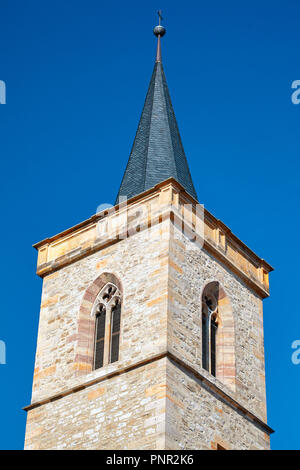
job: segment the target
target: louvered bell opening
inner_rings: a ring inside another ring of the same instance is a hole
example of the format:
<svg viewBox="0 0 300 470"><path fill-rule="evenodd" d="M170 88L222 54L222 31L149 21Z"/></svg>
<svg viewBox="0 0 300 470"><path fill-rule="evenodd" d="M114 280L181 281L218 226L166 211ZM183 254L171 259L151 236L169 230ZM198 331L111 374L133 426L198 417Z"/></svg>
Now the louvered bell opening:
<svg viewBox="0 0 300 470"><path fill-rule="evenodd" d="M112 313L112 326L111 347L111 363L118 361L119 357L119 346L120 330L121 308L121 304L119 303L113 308Z"/></svg>
<svg viewBox="0 0 300 470"><path fill-rule="evenodd" d="M105 326L106 320L106 312L104 308L96 317L96 330L95 351L95 357L94 368L97 369L103 367L104 349Z"/></svg>

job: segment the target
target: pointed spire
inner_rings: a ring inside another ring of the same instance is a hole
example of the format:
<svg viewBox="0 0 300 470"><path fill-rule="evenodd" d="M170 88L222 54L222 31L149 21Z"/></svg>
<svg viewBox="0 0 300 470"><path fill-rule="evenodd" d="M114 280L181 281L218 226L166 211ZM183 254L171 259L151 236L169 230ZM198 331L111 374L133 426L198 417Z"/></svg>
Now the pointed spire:
<svg viewBox="0 0 300 470"><path fill-rule="evenodd" d="M120 196L130 198L143 192L161 182L171 177L175 178L184 187L187 192L197 199L195 190L181 140L161 60L161 37L165 36L166 29L160 24L162 17L159 11L159 25L154 28L154 33L158 39L156 60L134 142L116 201L118 204Z"/></svg>

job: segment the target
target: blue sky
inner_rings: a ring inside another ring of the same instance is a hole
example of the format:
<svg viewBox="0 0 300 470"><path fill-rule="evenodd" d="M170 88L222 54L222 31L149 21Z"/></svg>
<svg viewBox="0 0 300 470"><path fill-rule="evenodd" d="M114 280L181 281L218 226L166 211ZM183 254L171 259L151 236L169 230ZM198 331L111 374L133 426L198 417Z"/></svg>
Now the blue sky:
<svg viewBox="0 0 300 470"><path fill-rule="evenodd" d="M0 340L5 341L7 349L7 365L0 365L1 449L22 449L24 440L25 412L21 410L30 400L42 281L35 275L36 257L32 244L86 219L94 213L98 205L114 201L130 151L152 71L155 53L155 39L152 33L158 7L163 10L167 32L163 42L163 62L183 142L200 202L258 254L275 267L270 279L272 296L264 302L268 422L276 431L271 440L273 449L299 449L299 387L300 365L291 364L292 341L300 339L300 319L297 298L299 274L299 137L300 107L291 103L291 83L300 78L299 35L300 3L296 0L268 0L199 2L195 1L102 2L94 0L34 1L0 0L0 77L7 85L7 105L0 105L1 205L1 245L2 267L0 278L2 304L0 320Z"/></svg>

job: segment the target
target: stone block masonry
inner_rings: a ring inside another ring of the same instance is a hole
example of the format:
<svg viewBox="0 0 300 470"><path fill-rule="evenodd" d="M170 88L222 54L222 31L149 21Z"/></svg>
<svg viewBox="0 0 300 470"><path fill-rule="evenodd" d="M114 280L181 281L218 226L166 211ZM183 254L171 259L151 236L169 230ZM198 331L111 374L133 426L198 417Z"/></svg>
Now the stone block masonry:
<svg viewBox="0 0 300 470"><path fill-rule="evenodd" d="M127 237L116 238L115 227L124 225L124 208L116 206L113 212L99 214L76 227L38 244L38 273L44 278L31 406L26 407L28 412L25 449L215 449L219 446L234 449L268 449L271 430L266 423L262 298L268 296L268 273L272 268L244 245L219 221L205 211L205 245L201 247L181 231L174 218L173 205L179 214L184 203L197 204L175 180L171 179L129 201L127 210L136 227ZM121 327L119 360L93 371L93 327L92 307L102 285L114 278L122 297ZM204 287L211 281L218 281L226 297L220 299L223 311L231 313L223 316L222 357L223 364L215 378L202 368L201 319L201 298ZM112 231L99 241L96 236L96 225L99 220L108 224Z"/></svg>
<svg viewBox="0 0 300 470"><path fill-rule="evenodd" d="M25 447L27 449L55 449L59 450L66 449L137 449L165 449L166 395L166 359L162 359L132 371L119 375L73 394L61 398L29 411Z"/></svg>

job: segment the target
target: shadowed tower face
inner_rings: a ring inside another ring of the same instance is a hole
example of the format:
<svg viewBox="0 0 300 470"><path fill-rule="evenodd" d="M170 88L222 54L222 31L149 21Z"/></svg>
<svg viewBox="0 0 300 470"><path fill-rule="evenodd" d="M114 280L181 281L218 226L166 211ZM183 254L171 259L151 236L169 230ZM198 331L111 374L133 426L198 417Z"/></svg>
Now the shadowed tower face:
<svg viewBox="0 0 300 470"><path fill-rule="evenodd" d="M198 216L196 195L181 141L161 61L161 39L166 31L160 23L154 30L157 40L157 56L137 133L120 188L117 199L128 198L128 204L118 204L113 208L94 215L78 225L36 244L38 252L37 272L43 279L43 285L31 404L26 407L28 414L25 449L36 449L268 449L271 430L266 421L266 410L262 300L269 295L268 273L273 269L236 237L221 221L205 210L202 222L204 237L203 243L189 235L197 226ZM188 235L182 228L187 220L191 229Z"/></svg>

